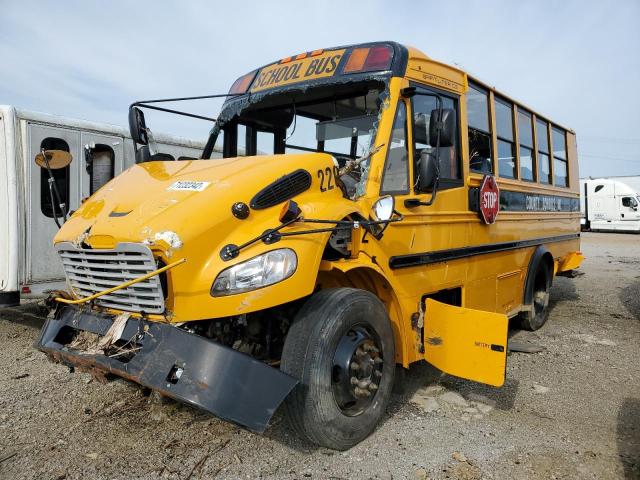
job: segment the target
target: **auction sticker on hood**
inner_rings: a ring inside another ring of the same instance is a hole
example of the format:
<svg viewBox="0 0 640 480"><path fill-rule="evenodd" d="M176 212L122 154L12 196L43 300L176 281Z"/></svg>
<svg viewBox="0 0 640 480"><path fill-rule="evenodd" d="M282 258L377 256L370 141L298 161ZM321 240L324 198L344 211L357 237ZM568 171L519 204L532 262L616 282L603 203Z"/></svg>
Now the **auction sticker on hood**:
<svg viewBox="0 0 640 480"><path fill-rule="evenodd" d="M166 189L169 191L195 191L200 192L207 188L210 184L210 182L198 181L176 181Z"/></svg>

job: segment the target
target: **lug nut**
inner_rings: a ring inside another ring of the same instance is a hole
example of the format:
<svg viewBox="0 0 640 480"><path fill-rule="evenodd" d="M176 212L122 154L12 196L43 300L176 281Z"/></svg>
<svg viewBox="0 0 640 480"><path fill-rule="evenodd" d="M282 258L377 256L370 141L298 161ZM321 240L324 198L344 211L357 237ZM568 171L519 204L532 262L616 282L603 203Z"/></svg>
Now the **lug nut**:
<svg viewBox="0 0 640 480"><path fill-rule="evenodd" d="M358 397L367 397L371 395L371 392L368 390L362 389L358 387L356 387L355 390L355 395Z"/></svg>
<svg viewBox="0 0 640 480"><path fill-rule="evenodd" d="M350 365L350 369L355 371L359 370L360 366L357 362L352 362Z"/></svg>
<svg viewBox="0 0 640 480"><path fill-rule="evenodd" d="M350 378L350 383L353 385L358 385L359 380L354 376Z"/></svg>
<svg viewBox="0 0 640 480"><path fill-rule="evenodd" d="M380 357L376 357L374 360L375 365L376 364L380 364L383 363L383 359Z"/></svg>
<svg viewBox="0 0 640 480"><path fill-rule="evenodd" d="M375 376L380 377L382 376L382 372L378 370L374 370L374 372L373 372Z"/></svg>
<svg viewBox="0 0 640 480"><path fill-rule="evenodd" d="M378 385L372 382L368 385L368 389L372 391L374 391L378 389Z"/></svg>
<svg viewBox="0 0 640 480"><path fill-rule="evenodd" d="M359 387L357 388L366 389L371 382L371 380L369 379L363 379L365 380L360 380L357 385Z"/></svg>

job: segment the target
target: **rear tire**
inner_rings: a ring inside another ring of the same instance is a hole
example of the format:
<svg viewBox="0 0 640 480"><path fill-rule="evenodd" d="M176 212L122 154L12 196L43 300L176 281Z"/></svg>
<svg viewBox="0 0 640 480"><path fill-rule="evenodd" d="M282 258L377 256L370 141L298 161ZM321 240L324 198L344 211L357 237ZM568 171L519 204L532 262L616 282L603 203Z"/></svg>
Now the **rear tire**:
<svg viewBox="0 0 640 480"><path fill-rule="evenodd" d="M285 412L293 428L302 436L319 445L338 450L346 450L363 440L373 431L386 410L392 391L395 367L395 348L392 328L385 307L379 299L367 291L349 288L321 290L310 298L297 315L286 337L281 360L281 370L301 381L285 401Z"/></svg>
<svg viewBox="0 0 640 480"><path fill-rule="evenodd" d="M519 313L519 319L521 327L526 330L533 331L537 330L545 324L548 318L549 312L548 306L550 295L550 289L552 281L552 273L546 262L540 262L537 267L535 274L534 280L531 285L532 290L532 303L529 310Z"/></svg>

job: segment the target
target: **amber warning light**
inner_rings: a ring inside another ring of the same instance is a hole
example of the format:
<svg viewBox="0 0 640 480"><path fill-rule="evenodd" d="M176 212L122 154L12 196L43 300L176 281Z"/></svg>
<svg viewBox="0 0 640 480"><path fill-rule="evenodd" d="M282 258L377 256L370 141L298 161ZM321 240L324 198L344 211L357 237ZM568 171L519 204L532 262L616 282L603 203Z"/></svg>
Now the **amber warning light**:
<svg viewBox="0 0 640 480"><path fill-rule="evenodd" d="M344 74L372 71L389 70L392 58L392 50L390 46L384 45L371 47L363 48L355 48L351 53L343 70Z"/></svg>
<svg viewBox="0 0 640 480"><path fill-rule="evenodd" d="M238 78L232 85L229 91L229 94L243 94L247 91L257 72L256 70Z"/></svg>

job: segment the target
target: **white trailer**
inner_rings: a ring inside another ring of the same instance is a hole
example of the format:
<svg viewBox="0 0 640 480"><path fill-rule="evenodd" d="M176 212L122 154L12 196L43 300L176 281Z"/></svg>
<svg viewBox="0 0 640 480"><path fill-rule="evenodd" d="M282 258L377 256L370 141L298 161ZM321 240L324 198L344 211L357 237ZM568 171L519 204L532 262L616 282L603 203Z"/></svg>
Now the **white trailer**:
<svg viewBox="0 0 640 480"><path fill-rule="evenodd" d="M603 231L640 232L640 194L629 185L621 181L609 178L601 178L597 179L581 179L581 209L582 217L581 222L583 230Z"/></svg>
<svg viewBox="0 0 640 480"><path fill-rule="evenodd" d="M128 129L117 126L22 110L11 106L0 106L0 306L18 305L22 294L41 295L50 289L62 287L63 271L52 245L52 240L58 228L54 220L54 207L49 195L48 172L34 164L34 157L43 150L65 150L71 154L73 160L67 167L52 171L62 200L70 212L76 210L84 198L89 196L112 178L136 163L134 148ZM159 134L155 134L158 150L167 159L181 160L199 158L204 146L201 142Z"/></svg>

